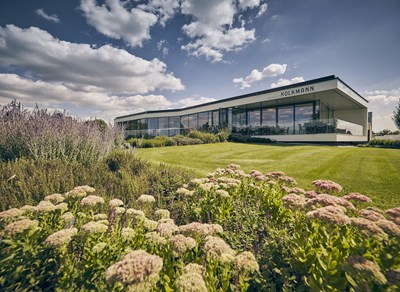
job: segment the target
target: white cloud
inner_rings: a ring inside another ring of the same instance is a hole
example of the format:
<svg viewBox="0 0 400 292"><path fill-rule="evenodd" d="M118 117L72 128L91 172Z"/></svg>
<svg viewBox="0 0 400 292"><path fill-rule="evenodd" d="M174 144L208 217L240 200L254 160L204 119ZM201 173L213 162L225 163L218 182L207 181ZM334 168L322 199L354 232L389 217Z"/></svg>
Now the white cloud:
<svg viewBox="0 0 400 292"><path fill-rule="evenodd" d="M0 66L16 67L22 69L35 78L48 82L62 82L67 87L73 90L92 92L112 92L118 94L142 94L157 90L181 90L185 88L179 79L166 71L166 64L157 59L148 61L133 55L124 50L118 49L108 45L98 48L94 48L87 44L77 44L58 40L45 31L34 27L22 29L13 25L9 25L4 28L0 27Z"/></svg>
<svg viewBox="0 0 400 292"><path fill-rule="evenodd" d="M143 41L150 39L150 30L151 26L155 25L157 21L157 16L152 13L146 12L137 8L132 8L131 10L127 10L123 5L127 2L122 2L118 0L106 0L104 5L97 6L97 0L81 0L79 8L83 11L88 23L92 26L96 28L97 31L109 37L116 39L123 39L132 47L137 46L141 47L143 45Z"/></svg>
<svg viewBox="0 0 400 292"><path fill-rule="evenodd" d="M45 10L41 8L36 10L36 14L42 17L47 20L57 23L61 22L60 21L59 17L58 16L54 14L53 15L49 15L44 11Z"/></svg>
<svg viewBox="0 0 400 292"><path fill-rule="evenodd" d="M94 92L82 91L75 89L71 89L61 82L44 82L40 80L33 80L21 77L15 74L0 74L0 104L8 104L12 99L16 99L26 105L39 103L40 107L62 108L66 104L70 104L78 108L85 108L90 114L109 121L118 116L129 114L146 110L166 108L170 107L175 104L168 100L162 95L143 95L139 94L121 97L102 92Z"/></svg>
<svg viewBox="0 0 400 292"><path fill-rule="evenodd" d="M146 11L149 11L157 15L162 26L165 26L166 22L172 17L173 17L176 11L179 7L179 1L177 0L150 0L149 3L140 5L137 7Z"/></svg>
<svg viewBox="0 0 400 292"><path fill-rule="evenodd" d="M272 83L271 86L272 88L279 87L283 86L297 83L306 81L302 78L304 77L295 77L291 79L287 79L281 78L277 81L279 82Z"/></svg>
<svg viewBox="0 0 400 292"><path fill-rule="evenodd" d="M157 49L158 51L162 51L162 52L164 56L168 55L169 50L167 46L167 42L164 40L160 40L157 44Z"/></svg>
<svg viewBox="0 0 400 292"><path fill-rule="evenodd" d="M238 11L236 10L235 1L227 0L222 0L217 2L213 0L205 0L201 1L193 0L183 0L181 4L181 13L193 16L194 21L182 27L183 32L193 40L180 48L187 51L192 55L197 57L204 56L213 62L219 62L223 60L223 56L227 52L239 50L249 43L253 42L256 38L254 29L250 30L246 30L243 26L239 28L232 27L235 17ZM253 7L255 1L252 0L248 1L244 1L240 4L244 8ZM244 20L240 23L245 24Z"/></svg>
<svg viewBox="0 0 400 292"><path fill-rule="evenodd" d="M252 70L250 74L246 77L238 78L233 79L233 83L236 85L240 85L241 90L242 89L246 88L251 87L251 83L262 80L263 79L269 77L276 77L276 76L284 74L286 70L287 64L270 64L261 71L259 71L256 69Z"/></svg>
<svg viewBox="0 0 400 292"><path fill-rule="evenodd" d="M381 103L386 105L391 104L396 104L400 99L400 88L392 90L379 90L366 92L367 97L370 102L373 103Z"/></svg>
<svg viewBox="0 0 400 292"><path fill-rule="evenodd" d="M254 8L260 5L260 0L239 0L239 5L238 5L240 9L245 10L249 8Z"/></svg>
<svg viewBox="0 0 400 292"><path fill-rule="evenodd" d="M187 107L191 106L205 103L215 101L215 99L214 98L202 97L191 97L189 98L185 98L178 101L178 105L179 104L183 107Z"/></svg>
<svg viewBox="0 0 400 292"><path fill-rule="evenodd" d="M262 16L266 12L268 8L268 4L266 3L265 3L261 5L257 14L256 17L258 17Z"/></svg>

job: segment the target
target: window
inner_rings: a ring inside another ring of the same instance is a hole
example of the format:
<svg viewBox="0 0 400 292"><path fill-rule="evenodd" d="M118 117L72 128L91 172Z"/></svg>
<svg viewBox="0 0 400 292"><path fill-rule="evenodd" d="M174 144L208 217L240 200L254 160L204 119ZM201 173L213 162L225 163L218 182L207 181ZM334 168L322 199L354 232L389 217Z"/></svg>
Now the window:
<svg viewBox="0 0 400 292"><path fill-rule="evenodd" d="M179 134L180 132L180 117L169 117L169 136L173 136Z"/></svg>
<svg viewBox="0 0 400 292"><path fill-rule="evenodd" d="M213 111L212 114L212 126L214 127L218 127L219 125L219 111Z"/></svg>
<svg viewBox="0 0 400 292"><path fill-rule="evenodd" d="M208 131L210 129L209 116L209 112L203 112L198 114L198 129L202 131Z"/></svg>
<svg viewBox="0 0 400 292"><path fill-rule="evenodd" d="M276 125L276 109L274 108L264 108L266 109L262 109L262 126L275 127Z"/></svg>
<svg viewBox="0 0 400 292"><path fill-rule="evenodd" d="M249 126L255 127L260 126L261 122L261 110L259 109L255 110L252 110L248 112L248 116Z"/></svg>
<svg viewBox="0 0 400 292"><path fill-rule="evenodd" d="M294 129L294 107L293 105L291 106L286 106L278 107L278 120L279 134L292 134Z"/></svg>
<svg viewBox="0 0 400 292"><path fill-rule="evenodd" d="M305 134L309 123L313 120L313 103L309 103L307 104L301 104L295 105L295 133L298 134Z"/></svg>
<svg viewBox="0 0 400 292"><path fill-rule="evenodd" d="M197 130L198 128L197 118L197 114L192 114L188 116L188 128L193 130Z"/></svg>

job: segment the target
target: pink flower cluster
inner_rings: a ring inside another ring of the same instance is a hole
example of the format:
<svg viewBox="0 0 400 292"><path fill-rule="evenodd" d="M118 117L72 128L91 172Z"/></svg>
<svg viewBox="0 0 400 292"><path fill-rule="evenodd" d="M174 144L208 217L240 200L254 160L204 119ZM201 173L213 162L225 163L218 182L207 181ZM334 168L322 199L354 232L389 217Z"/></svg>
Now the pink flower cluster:
<svg viewBox="0 0 400 292"><path fill-rule="evenodd" d="M338 184L330 180L316 180L311 183L316 187L316 188L324 191L333 192L338 192L342 191L343 187Z"/></svg>

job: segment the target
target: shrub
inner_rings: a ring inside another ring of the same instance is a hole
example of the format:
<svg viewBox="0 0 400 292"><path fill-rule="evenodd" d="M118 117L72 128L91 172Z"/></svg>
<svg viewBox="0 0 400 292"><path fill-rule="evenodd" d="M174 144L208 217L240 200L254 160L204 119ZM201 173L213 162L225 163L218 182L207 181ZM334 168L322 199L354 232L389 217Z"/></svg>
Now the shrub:
<svg viewBox="0 0 400 292"><path fill-rule="evenodd" d="M180 137L176 138L174 136L174 139L176 142L178 146L190 145L203 144L203 141L199 139L195 138L185 137L185 136L181 138Z"/></svg>
<svg viewBox="0 0 400 292"><path fill-rule="evenodd" d="M384 147L391 148L400 148L400 140L379 139L373 139L368 142L368 146Z"/></svg>
<svg viewBox="0 0 400 292"><path fill-rule="evenodd" d="M213 143L219 142L219 139L216 135L209 133L198 131L191 131L187 136L190 138L197 139L201 140L204 144Z"/></svg>
<svg viewBox="0 0 400 292"><path fill-rule="evenodd" d="M228 140L233 142L246 143L258 143L262 144L265 143L269 144L270 143L274 143L275 141L268 138L254 137L253 137L249 135L244 135L237 133L231 133Z"/></svg>
<svg viewBox="0 0 400 292"><path fill-rule="evenodd" d="M230 134L230 132L226 130L222 130L220 131L216 134L215 134L216 136L219 140L219 142L227 142Z"/></svg>
<svg viewBox="0 0 400 292"><path fill-rule="evenodd" d="M0 112L0 160L8 161L24 157L32 158L36 160L41 159L59 159L63 161L79 161L83 163L89 163L97 160L103 157L123 141L123 131L119 128L109 126L105 128L103 123L97 121L89 122L81 121L64 113L57 112L51 113L44 109L40 109L37 107L32 111L24 110L18 102L14 101L8 105L3 106Z"/></svg>

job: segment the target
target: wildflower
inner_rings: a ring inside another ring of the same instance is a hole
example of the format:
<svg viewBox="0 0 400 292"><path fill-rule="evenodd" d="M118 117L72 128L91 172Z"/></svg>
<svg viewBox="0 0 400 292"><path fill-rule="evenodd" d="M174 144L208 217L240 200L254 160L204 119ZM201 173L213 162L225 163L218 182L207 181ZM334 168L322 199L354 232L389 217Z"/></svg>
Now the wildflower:
<svg viewBox="0 0 400 292"><path fill-rule="evenodd" d="M159 224L162 223L175 224L175 221L173 219L167 218L169 219L159 219L158 222Z"/></svg>
<svg viewBox="0 0 400 292"><path fill-rule="evenodd" d="M87 193L84 186L83 188L82 186L80 187L76 187L70 191L66 193L65 192L64 198L67 199L72 199L85 197Z"/></svg>
<svg viewBox="0 0 400 292"><path fill-rule="evenodd" d="M373 210L365 209L361 209L363 210L359 210L358 213L360 216L369 220L374 221L385 220L386 218L381 214Z"/></svg>
<svg viewBox="0 0 400 292"><path fill-rule="evenodd" d="M157 246L163 246L167 244L167 239L163 237L156 232L148 232L150 233L146 233L145 236L146 241L151 244Z"/></svg>
<svg viewBox="0 0 400 292"><path fill-rule="evenodd" d="M13 208L2 212L0 212L0 219L6 219L18 217L24 214L25 210L21 210L17 208Z"/></svg>
<svg viewBox="0 0 400 292"><path fill-rule="evenodd" d="M301 209L305 207L306 202L305 198L296 194L292 193L289 194L281 198L282 201L284 206L290 209Z"/></svg>
<svg viewBox="0 0 400 292"><path fill-rule="evenodd" d="M274 172L269 172L265 175L267 176L275 178L278 178L282 176L285 176L285 173L281 171L278 171Z"/></svg>
<svg viewBox="0 0 400 292"><path fill-rule="evenodd" d="M242 170L235 170L235 175L239 177L245 177L248 175Z"/></svg>
<svg viewBox="0 0 400 292"><path fill-rule="evenodd" d="M60 203L64 201L64 198L62 194L54 193L56 194L49 195L44 198L44 200L49 201L55 204L56 204Z"/></svg>
<svg viewBox="0 0 400 292"><path fill-rule="evenodd" d="M94 246L93 245L92 251L95 253L101 253L107 245L106 243L102 242L99 243Z"/></svg>
<svg viewBox="0 0 400 292"><path fill-rule="evenodd" d="M143 250L137 250L127 254L122 260L110 266L105 272L105 278L108 283L113 283L118 281L127 286L136 285L140 283L146 282L150 279L158 279L158 273L161 271L163 264L162 258L158 256L150 254Z"/></svg>
<svg viewBox="0 0 400 292"><path fill-rule="evenodd" d="M235 256L233 254L227 253L222 253L220 257L219 258L219 262L222 264L229 265L235 262Z"/></svg>
<svg viewBox="0 0 400 292"><path fill-rule="evenodd" d="M387 233L391 235L396 237L400 237L400 227L395 224L394 222L387 220L383 219L385 220L380 220L375 223Z"/></svg>
<svg viewBox="0 0 400 292"><path fill-rule="evenodd" d="M183 188L179 188L176 192L178 195L187 196L192 196L194 193L194 191L191 191L187 189L182 187Z"/></svg>
<svg viewBox="0 0 400 292"><path fill-rule="evenodd" d="M240 254L235 257L235 263L239 270L242 270L249 273L254 272L259 270L259 266L254 256L251 252L246 251Z"/></svg>
<svg viewBox="0 0 400 292"><path fill-rule="evenodd" d="M74 235L79 231L75 228L70 228L72 229L63 229L52 234L48 236L46 240L45 239L45 244L55 247L59 247L67 245L71 240Z"/></svg>
<svg viewBox="0 0 400 292"><path fill-rule="evenodd" d="M161 236L166 237L171 237L174 233L179 232L179 228L175 224L165 223L161 223L157 226L156 230Z"/></svg>
<svg viewBox="0 0 400 292"><path fill-rule="evenodd" d="M224 190L216 190L216 194L220 195L219 196L219 197L224 198L229 198L230 196L228 192Z"/></svg>
<svg viewBox="0 0 400 292"><path fill-rule="evenodd" d="M145 229L149 231L153 231L157 228L158 224L158 222L157 221L149 220L150 219L145 218L143 222L143 225Z"/></svg>
<svg viewBox="0 0 400 292"><path fill-rule="evenodd" d="M372 235L374 237L378 238L378 239L387 237L386 233L374 222L364 218L351 218L351 224L357 227L363 231L368 235Z"/></svg>
<svg viewBox="0 0 400 292"><path fill-rule="evenodd" d="M394 208L386 210L386 214L390 215L391 217L396 218L400 217L400 207L395 207L397 208Z"/></svg>
<svg viewBox="0 0 400 292"><path fill-rule="evenodd" d="M216 187L215 186L213 183L203 183L198 186L198 187L204 191L207 192Z"/></svg>
<svg viewBox="0 0 400 292"><path fill-rule="evenodd" d="M227 166L227 170L228 169L236 170L241 168L240 165L236 164L230 164Z"/></svg>
<svg viewBox="0 0 400 292"><path fill-rule="evenodd" d="M342 191L343 187L338 184L330 180L316 180L311 183L315 186L315 187L321 190L332 192L338 192Z"/></svg>
<svg viewBox="0 0 400 292"><path fill-rule="evenodd" d="M55 205L54 210L61 210L62 213L68 210L68 204L66 203L61 203L57 205Z"/></svg>
<svg viewBox="0 0 400 292"><path fill-rule="evenodd" d="M185 225L179 226L179 229L182 234L189 236L189 235L195 237L204 237L208 235L209 235L209 228L205 225L198 222L192 222L192 223Z"/></svg>
<svg viewBox="0 0 400 292"><path fill-rule="evenodd" d="M180 256L184 254L187 250L192 249L196 246L196 242L193 238L189 237L185 237L184 235L180 234L173 236L170 240L174 256Z"/></svg>
<svg viewBox="0 0 400 292"><path fill-rule="evenodd" d="M354 205L350 202L342 198L326 194L319 194L318 196L314 198L307 201L306 203L306 207L312 207L320 205L324 206L333 205L338 205L346 207L346 208L351 210L355 210L355 209Z"/></svg>
<svg viewBox="0 0 400 292"><path fill-rule="evenodd" d="M103 220L107 220L108 218L107 214L105 214L99 213L101 214L97 214L93 216L93 220L96 221Z"/></svg>
<svg viewBox="0 0 400 292"><path fill-rule="evenodd" d="M85 197L81 200L80 205L82 207L94 207L98 204L100 205L104 204L104 199L101 197L93 195L88 195L90 196Z"/></svg>
<svg viewBox="0 0 400 292"><path fill-rule="evenodd" d="M108 230L108 226L99 221L90 221L82 226L82 230L89 233L104 233Z"/></svg>
<svg viewBox="0 0 400 292"><path fill-rule="evenodd" d="M301 194L305 194L305 190L301 188L297 187L293 187L290 191L290 193Z"/></svg>
<svg viewBox="0 0 400 292"><path fill-rule="evenodd" d="M204 270L205 270L203 266L195 263L190 263L184 267L183 272L184 273L194 273L203 274Z"/></svg>
<svg viewBox="0 0 400 292"><path fill-rule="evenodd" d="M371 281L377 284L382 285L388 284L385 277L382 273L379 266L375 262L367 260L360 256L355 256L347 258L347 269L352 273L356 274L358 279L364 279L368 281Z"/></svg>
<svg viewBox="0 0 400 292"><path fill-rule="evenodd" d="M291 177L284 175L278 177L279 182L291 185L293 184L297 184L297 182Z"/></svg>
<svg viewBox="0 0 400 292"><path fill-rule="evenodd" d="M137 235L135 230L131 228L127 227L126 228L122 228L121 233L121 237L125 240L133 240L136 236Z"/></svg>
<svg viewBox="0 0 400 292"><path fill-rule="evenodd" d="M132 208L130 208L126 210L126 215L127 217L132 219L134 223L143 222L141 221L145 220L145 215L143 211L134 209Z"/></svg>
<svg viewBox="0 0 400 292"><path fill-rule="evenodd" d="M142 195L135 201L138 203L146 204L150 204L155 202L155 198L153 196L149 195Z"/></svg>
<svg viewBox="0 0 400 292"><path fill-rule="evenodd" d="M125 212L125 208L123 207L115 207L115 210L116 214L123 214Z"/></svg>
<svg viewBox="0 0 400 292"><path fill-rule="evenodd" d="M316 218L327 222L330 223L338 225L343 225L350 224L350 218L344 214L344 210L343 207L339 206L327 206L311 211L306 214L307 219L309 219Z"/></svg>
<svg viewBox="0 0 400 292"><path fill-rule="evenodd" d="M372 203L372 200L368 197L359 193L355 192L351 192L353 193L349 193L349 194L342 197L343 199L355 201L362 202Z"/></svg>
<svg viewBox="0 0 400 292"><path fill-rule="evenodd" d="M188 273L185 273L178 277L176 281L176 285L178 289L179 292L206 292L208 291L204 280L201 274L192 272Z"/></svg>
<svg viewBox="0 0 400 292"><path fill-rule="evenodd" d="M208 258L218 259L222 256L221 255L225 253L234 255L235 252L230 247L223 239L216 237L211 236L207 236L205 246L204 244L204 249Z"/></svg>
<svg viewBox="0 0 400 292"><path fill-rule="evenodd" d="M35 212L37 208L36 206L29 205L25 205L21 207L20 210L23 211L31 212ZM1 219L1 214L0 217Z"/></svg>
<svg viewBox="0 0 400 292"><path fill-rule="evenodd" d="M217 224L204 224L202 225L206 227L208 231L208 235L214 235L219 233L223 233L223 227L221 225Z"/></svg>
<svg viewBox="0 0 400 292"><path fill-rule="evenodd" d="M108 205L110 208L119 207L124 205L123 201L119 199L113 199L109 201Z"/></svg>
<svg viewBox="0 0 400 292"><path fill-rule="evenodd" d="M202 179L194 179L190 181L189 184L190 187L196 187L205 182L207 182L202 180Z"/></svg>
<svg viewBox="0 0 400 292"><path fill-rule="evenodd" d="M74 216L71 212L67 212L65 213L62 215L61 215L60 219L66 222L72 220L76 219L75 218Z"/></svg>
<svg viewBox="0 0 400 292"><path fill-rule="evenodd" d="M159 209L157 210L156 210L154 214L157 218L158 220L163 219L168 219L170 218L170 214L169 210L165 209Z"/></svg>
<svg viewBox="0 0 400 292"><path fill-rule="evenodd" d="M38 212L49 212L55 210L55 205L53 204L49 201L40 201L36 208L37 213Z"/></svg>
<svg viewBox="0 0 400 292"><path fill-rule="evenodd" d="M8 224L9 225L5 226L4 231L12 236L23 232L27 230L30 230L38 227L39 222L37 220L24 219Z"/></svg>
<svg viewBox="0 0 400 292"><path fill-rule="evenodd" d="M76 187L81 189L83 190L87 193L91 193L95 191L95 190L94 188L87 185L82 186Z"/></svg>
<svg viewBox="0 0 400 292"><path fill-rule="evenodd" d="M250 176L254 177L263 176L263 175L260 171L254 170L253 169L250 173Z"/></svg>

